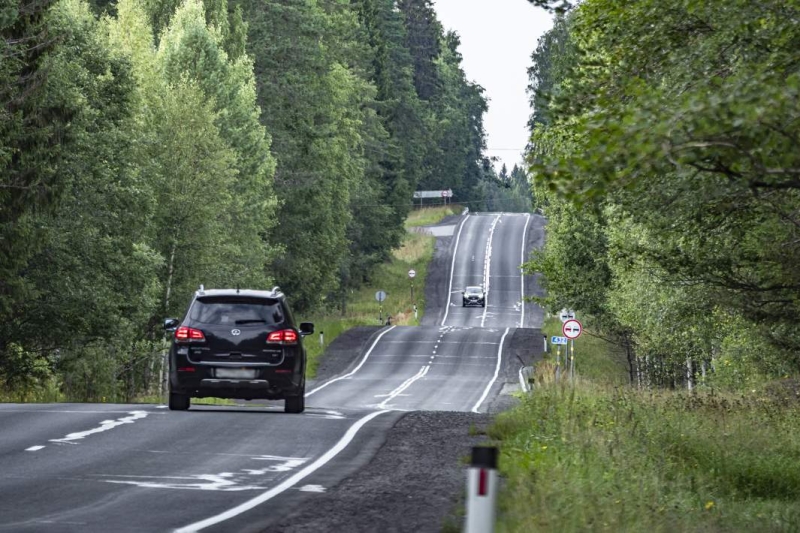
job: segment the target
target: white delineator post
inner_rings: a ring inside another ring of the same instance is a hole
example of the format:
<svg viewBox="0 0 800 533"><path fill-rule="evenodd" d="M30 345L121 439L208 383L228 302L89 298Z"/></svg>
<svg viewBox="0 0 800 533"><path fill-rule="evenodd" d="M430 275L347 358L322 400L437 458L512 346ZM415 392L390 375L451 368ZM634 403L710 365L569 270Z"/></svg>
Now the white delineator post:
<svg viewBox="0 0 800 533"><path fill-rule="evenodd" d="M472 447L471 466L468 471L467 482L466 522L464 530L465 533L490 533L494 531L498 485L497 463L498 449L494 447Z"/></svg>

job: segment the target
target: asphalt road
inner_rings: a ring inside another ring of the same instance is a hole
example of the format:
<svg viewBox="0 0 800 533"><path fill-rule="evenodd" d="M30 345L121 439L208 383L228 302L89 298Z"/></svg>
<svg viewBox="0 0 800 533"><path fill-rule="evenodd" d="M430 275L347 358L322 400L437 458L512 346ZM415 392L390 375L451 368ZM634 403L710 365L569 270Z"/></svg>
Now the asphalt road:
<svg viewBox="0 0 800 533"><path fill-rule="evenodd" d="M441 307L437 326L384 328L375 333L346 371L307 390L307 412L301 415L284 415L281 405L254 407L193 407L189 412L170 412L162 406L65 404L37 405L0 404L0 531L26 532L264 531L300 506L313 504L314 494L327 490L368 463L384 442L386 434L406 410L482 412L503 386L500 374L506 341L517 327L539 328L542 315L537 307L522 302L522 295L535 294L534 280L522 277L519 266L530 245L530 232L541 232L541 218L525 215L483 214L461 217L447 246L451 261L446 273L450 301ZM461 287L469 284L484 284L487 288L487 308L461 308Z"/></svg>

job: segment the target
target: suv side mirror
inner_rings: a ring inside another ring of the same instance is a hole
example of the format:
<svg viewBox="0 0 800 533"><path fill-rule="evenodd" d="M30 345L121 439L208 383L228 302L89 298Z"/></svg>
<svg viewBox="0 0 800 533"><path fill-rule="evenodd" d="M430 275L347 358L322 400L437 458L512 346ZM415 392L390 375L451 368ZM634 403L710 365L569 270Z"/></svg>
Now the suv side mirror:
<svg viewBox="0 0 800 533"><path fill-rule="evenodd" d="M177 328L179 324L179 320L174 318L169 318L164 321L164 330L167 331L173 331Z"/></svg>
<svg viewBox="0 0 800 533"><path fill-rule="evenodd" d="M309 322L304 322L300 324L300 331L301 335L305 336L314 333L314 324Z"/></svg>

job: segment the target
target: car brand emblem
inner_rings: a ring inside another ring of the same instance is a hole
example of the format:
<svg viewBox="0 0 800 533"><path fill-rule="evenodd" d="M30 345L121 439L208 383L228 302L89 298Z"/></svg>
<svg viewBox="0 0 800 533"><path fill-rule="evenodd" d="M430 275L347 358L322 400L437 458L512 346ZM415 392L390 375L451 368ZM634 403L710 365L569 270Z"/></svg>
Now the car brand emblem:
<svg viewBox="0 0 800 533"><path fill-rule="evenodd" d="M233 336L237 336L241 334L241 330L237 329L233 329L232 328L231 333Z"/></svg>

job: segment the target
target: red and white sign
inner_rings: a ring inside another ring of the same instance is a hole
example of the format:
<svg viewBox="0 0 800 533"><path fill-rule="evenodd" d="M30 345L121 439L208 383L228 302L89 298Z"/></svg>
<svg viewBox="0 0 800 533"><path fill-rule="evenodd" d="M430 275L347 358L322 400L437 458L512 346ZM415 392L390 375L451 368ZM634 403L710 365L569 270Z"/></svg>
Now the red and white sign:
<svg viewBox="0 0 800 533"><path fill-rule="evenodd" d="M570 319L563 323L562 329L563 335L569 339L573 339L577 338L581 335L582 331L582 325L579 321L574 319Z"/></svg>

